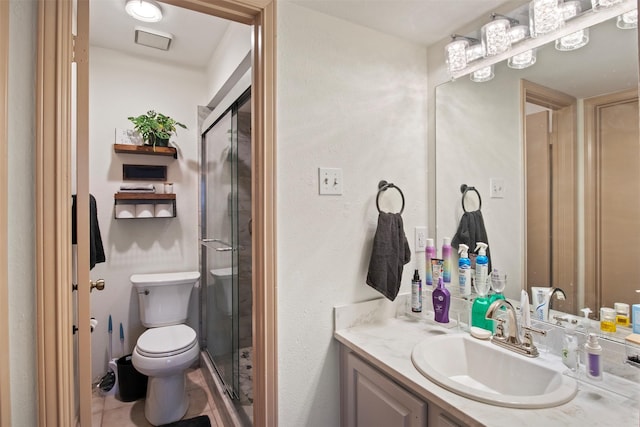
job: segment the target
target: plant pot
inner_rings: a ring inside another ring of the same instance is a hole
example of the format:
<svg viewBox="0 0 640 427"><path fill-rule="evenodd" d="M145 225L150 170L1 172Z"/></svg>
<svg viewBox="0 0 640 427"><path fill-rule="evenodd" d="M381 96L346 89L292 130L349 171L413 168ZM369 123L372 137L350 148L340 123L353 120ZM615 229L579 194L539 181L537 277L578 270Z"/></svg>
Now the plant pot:
<svg viewBox="0 0 640 427"><path fill-rule="evenodd" d="M149 135L149 139L147 143L147 145L151 145L161 147L167 147L169 144L169 138L160 138L154 135Z"/></svg>

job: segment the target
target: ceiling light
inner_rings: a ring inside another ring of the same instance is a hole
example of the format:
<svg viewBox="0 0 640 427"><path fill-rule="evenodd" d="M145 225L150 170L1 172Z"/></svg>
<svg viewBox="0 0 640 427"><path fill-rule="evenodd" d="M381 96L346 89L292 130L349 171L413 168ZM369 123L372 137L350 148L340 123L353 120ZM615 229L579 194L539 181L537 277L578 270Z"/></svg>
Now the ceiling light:
<svg viewBox="0 0 640 427"><path fill-rule="evenodd" d="M127 0L125 6L126 12L135 19L145 22L159 22L162 18L162 11L158 3L152 0Z"/></svg>
<svg viewBox="0 0 640 427"><path fill-rule="evenodd" d="M470 80L476 82L484 82L489 81L494 78L494 65L489 65L491 66L484 67L478 70L473 72L470 76Z"/></svg>
<svg viewBox="0 0 640 427"><path fill-rule="evenodd" d="M507 64L509 68L516 69L522 69L526 68L535 64L536 60L536 49L532 49L513 56L509 58Z"/></svg>
<svg viewBox="0 0 640 427"><path fill-rule="evenodd" d="M623 29L632 29L637 28L638 18L638 13L637 8L631 11L618 16L616 24L618 28Z"/></svg>
<svg viewBox="0 0 640 427"><path fill-rule="evenodd" d="M529 8L530 32L532 37L536 37L540 35L546 34L556 30L561 27L563 22L560 10L558 6L558 0L534 0L530 2Z"/></svg>

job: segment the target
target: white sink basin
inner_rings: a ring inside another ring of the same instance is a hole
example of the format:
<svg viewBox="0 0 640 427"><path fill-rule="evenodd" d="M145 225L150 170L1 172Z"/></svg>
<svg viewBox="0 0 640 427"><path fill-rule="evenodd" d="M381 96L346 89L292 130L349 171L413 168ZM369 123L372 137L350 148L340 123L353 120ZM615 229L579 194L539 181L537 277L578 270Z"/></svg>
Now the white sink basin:
<svg viewBox="0 0 640 427"><path fill-rule="evenodd" d="M425 377L439 385L457 394L482 402L499 406L518 408L543 408L557 406L569 401L577 394L577 384L575 380L561 373L563 364L539 358L532 359L499 347L487 341L482 341L463 334L453 334L430 337L417 344L412 351L412 363ZM554 369L548 365L555 365L558 370Z"/></svg>

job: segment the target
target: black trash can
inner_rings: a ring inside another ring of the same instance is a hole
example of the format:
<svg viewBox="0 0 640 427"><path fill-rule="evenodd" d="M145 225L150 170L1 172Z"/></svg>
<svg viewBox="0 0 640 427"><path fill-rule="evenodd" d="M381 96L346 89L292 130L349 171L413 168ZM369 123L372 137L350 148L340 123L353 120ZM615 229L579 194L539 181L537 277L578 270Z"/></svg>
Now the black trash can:
<svg viewBox="0 0 640 427"><path fill-rule="evenodd" d="M118 399L125 402L135 401L136 400L145 397L146 393L148 376L142 374L136 370L132 363L132 355L130 354L122 357L116 361L117 367L118 395Z"/></svg>

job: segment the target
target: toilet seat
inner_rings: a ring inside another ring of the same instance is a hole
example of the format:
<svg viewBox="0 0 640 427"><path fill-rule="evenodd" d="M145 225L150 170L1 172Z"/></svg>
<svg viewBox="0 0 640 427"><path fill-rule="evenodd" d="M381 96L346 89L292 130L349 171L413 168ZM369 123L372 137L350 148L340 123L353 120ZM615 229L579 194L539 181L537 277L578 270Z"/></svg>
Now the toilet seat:
<svg viewBox="0 0 640 427"><path fill-rule="evenodd" d="M148 329L138 338L136 345L136 349L140 355L151 358L159 358L172 356L186 352L197 344L196 333L191 327L183 324L166 326Z"/></svg>

